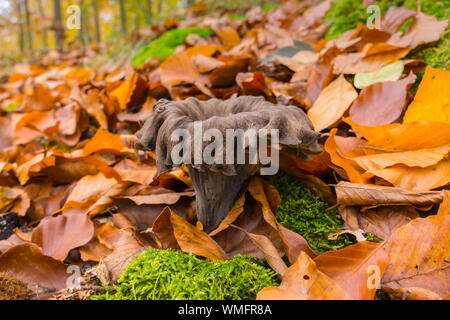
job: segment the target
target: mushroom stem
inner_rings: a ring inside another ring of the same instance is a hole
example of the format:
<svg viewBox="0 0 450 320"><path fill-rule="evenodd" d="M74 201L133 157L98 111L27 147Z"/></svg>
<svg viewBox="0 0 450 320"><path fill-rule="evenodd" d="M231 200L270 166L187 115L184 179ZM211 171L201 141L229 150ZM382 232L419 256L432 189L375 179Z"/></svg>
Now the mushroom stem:
<svg viewBox="0 0 450 320"><path fill-rule="evenodd" d="M245 190L248 184L251 174L251 169L252 165L241 165L236 168L237 174L230 176L225 175L221 172L214 172L206 168L201 171L188 165L188 170L193 184L196 191L196 202L197 218L203 225L205 231L210 232L217 228L222 220L224 220L236 201L242 194Z"/></svg>

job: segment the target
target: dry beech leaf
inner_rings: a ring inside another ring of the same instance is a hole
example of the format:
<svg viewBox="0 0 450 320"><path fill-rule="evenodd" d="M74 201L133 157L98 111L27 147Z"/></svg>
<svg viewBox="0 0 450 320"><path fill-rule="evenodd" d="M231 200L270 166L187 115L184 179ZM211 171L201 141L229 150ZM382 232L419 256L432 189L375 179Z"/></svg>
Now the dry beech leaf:
<svg viewBox="0 0 450 320"><path fill-rule="evenodd" d="M45 255L52 257L57 260L64 260L72 249L83 246L91 240L94 235L94 225L87 215L77 214L68 214L55 217L48 217L42 220L38 226L33 231L31 241L37 244L42 250Z"/></svg>
<svg viewBox="0 0 450 320"><path fill-rule="evenodd" d="M332 129L324 147L326 151L330 155L332 163L340 168L336 170L338 174L354 183L370 183L370 179L373 175L368 174L354 161L350 158L365 155L362 148L366 144L364 140L354 137L344 137L336 136L337 129Z"/></svg>
<svg viewBox="0 0 450 320"><path fill-rule="evenodd" d="M229 26L225 26L216 31L217 34L227 49L231 49L236 46L240 44L241 40L241 39L238 32L234 28Z"/></svg>
<svg viewBox="0 0 450 320"><path fill-rule="evenodd" d="M422 120L400 124L389 124L372 127L359 125L353 122L349 117L343 120L351 125L355 131L359 133L368 140L368 145L388 151L403 151L425 149L439 147L445 145L450 144L450 127L448 124L434 121Z"/></svg>
<svg viewBox="0 0 450 320"><path fill-rule="evenodd" d="M409 106L403 118L404 123L413 122L419 120L439 121L440 122L450 123L450 109L449 105L450 97L450 71L432 68L428 66L413 101Z"/></svg>
<svg viewBox="0 0 450 320"><path fill-rule="evenodd" d="M352 299L361 300L373 300L377 288L382 275L388 263L388 257L382 245L376 243L365 241L352 245L341 250L327 252L320 255L314 259L318 269L336 282Z"/></svg>
<svg viewBox="0 0 450 320"><path fill-rule="evenodd" d="M364 231L364 233L370 233L375 235L381 239L386 239L398 228L408 223L412 220L420 217L416 210L409 206L382 206L380 207L368 209L361 213L358 207L349 207L339 208L339 211L344 221L354 230L360 229Z"/></svg>
<svg viewBox="0 0 450 320"><path fill-rule="evenodd" d="M355 75L354 83L355 87L359 89L363 89L376 83L382 82L395 81L399 80L402 75L404 69L404 65L403 61L397 61L384 67L379 70L373 72L367 73L359 73Z"/></svg>
<svg viewBox="0 0 450 320"><path fill-rule="evenodd" d="M438 21L436 17L432 16L419 12L415 17L414 21L405 35L405 37L409 35L413 35L413 40L411 44L411 48L413 49L422 44L437 41L446 29L448 25L448 20Z"/></svg>
<svg viewBox="0 0 450 320"><path fill-rule="evenodd" d="M207 73L219 67L224 65L224 63L214 58L207 57L203 55L198 55L193 58L194 65L200 73Z"/></svg>
<svg viewBox="0 0 450 320"><path fill-rule="evenodd" d="M346 300L350 299L346 292L332 279L318 269L315 262L304 252L300 252L298 259L293 265L286 270L280 287L271 287L265 288L258 293L257 300Z"/></svg>
<svg viewBox="0 0 450 320"><path fill-rule="evenodd" d="M204 232L198 229L181 217L176 214L168 207L166 207L155 222L152 230L160 242L166 242L163 240L172 238L171 242L172 244L174 238L182 251L202 256L214 261L221 260L227 260L228 258L222 248L209 236Z"/></svg>
<svg viewBox="0 0 450 320"><path fill-rule="evenodd" d="M405 288L415 287L427 289L436 293L443 298L447 297L449 293L449 254L450 238L449 234L450 222L450 216L430 216L426 218L413 219L410 223L399 228L395 231L387 241L385 245L389 256L389 264L382 278L382 287L396 291Z"/></svg>
<svg viewBox="0 0 450 320"><path fill-rule="evenodd" d="M431 190L446 185L449 181L448 177L450 176L450 162L447 158L434 165L425 168L415 167L408 167L404 165L396 165L388 168L380 169L375 169L367 171L379 177L380 177L398 187L404 188L413 191L422 191Z"/></svg>
<svg viewBox="0 0 450 320"><path fill-rule="evenodd" d="M143 195L124 197L125 199L129 199L138 205L147 204L161 204L172 205L178 202L181 197L194 197L196 192L183 192L179 193L173 192L168 193L160 193L147 195Z"/></svg>
<svg viewBox="0 0 450 320"><path fill-rule="evenodd" d="M436 191L412 192L408 190L400 188L352 183L341 181L335 186L338 202L343 205L350 206L367 206L390 205L415 205L413 206L423 207L440 203L443 198L442 192Z"/></svg>
<svg viewBox="0 0 450 320"><path fill-rule="evenodd" d="M127 109L128 106L134 106L144 102L142 98L146 98L145 93L148 88L148 84L144 77L136 73L128 79L112 92L109 95L118 99L121 110Z"/></svg>
<svg viewBox="0 0 450 320"><path fill-rule="evenodd" d="M443 190L444 197L442 202L439 208L438 215L450 215L450 190Z"/></svg>
<svg viewBox="0 0 450 320"><path fill-rule="evenodd" d="M126 150L126 146L123 143L120 135L114 134L109 132L102 129L99 129L96 133L94 137L87 143L83 149L83 155L89 155L99 151L108 152L113 152L118 154L121 152Z"/></svg>
<svg viewBox="0 0 450 320"><path fill-rule="evenodd" d="M400 118L403 112L409 87L415 82L416 76L411 72L408 77L398 81L380 82L374 84L367 87L362 90L359 96L352 105L349 111L350 118L357 124L368 126L374 126L392 123Z"/></svg>
<svg viewBox="0 0 450 320"><path fill-rule="evenodd" d="M415 16L417 12L400 7L390 7L387 12L383 16L381 22L381 30L386 31L389 33L393 34L398 31L399 28L403 25L406 20Z"/></svg>
<svg viewBox="0 0 450 320"><path fill-rule="evenodd" d="M43 254L40 248L33 244L28 243L18 245L8 250L0 256L0 274L4 274L26 283L31 290L39 291L36 289L48 290L53 291L62 289L67 286L67 280L70 274L66 272L67 266L61 262Z"/></svg>
<svg viewBox="0 0 450 320"><path fill-rule="evenodd" d="M409 167L418 167L425 168L436 164L445 157L446 157L450 150L450 145L427 149L388 153L376 153L364 156L361 156L352 158L360 167L368 171L382 169L398 164L403 164Z"/></svg>
<svg viewBox="0 0 450 320"><path fill-rule="evenodd" d="M113 249L112 253L105 258L103 260L111 276L111 278L115 283L123 273L128 264L133 257L138 254L144 251L147 247L140 241L137 238L131 231L125 230L118 230L114 233L119 233L118 239L116 239L112 245Z"/></svg>
<svg viewBox="0 0 450 320"><path fill-rule="evenodd" d="M340 77L328 85L321 93L311 108L308 112L308 116L312 122L316 131L320 131L324 129L328 128L340 120L351 104L358 96L358 94L350 83L341 75Z"/></svg>
<svg viewBox="0 0 450 320"><path fill-rule="evenodd" d="M255 245L263 254L265 258L268 263L272 268L274 270L281 276L283 276L287 268L286 264L285 264L280 255L277 249L272 243L269 238L262 235L253 234L248 232L241 228L234 226L232 226L238 229L245 233L252 241Z"/></svg>

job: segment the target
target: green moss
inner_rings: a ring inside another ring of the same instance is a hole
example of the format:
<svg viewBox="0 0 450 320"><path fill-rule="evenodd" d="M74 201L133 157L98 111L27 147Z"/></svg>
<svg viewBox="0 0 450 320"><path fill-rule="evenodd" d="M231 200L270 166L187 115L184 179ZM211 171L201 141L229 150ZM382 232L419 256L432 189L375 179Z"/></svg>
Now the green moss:
<svg viewBox="0 0 450 320"><path fill-rule="evenodd" d="M243 15L241 15L233 13L229 15L232 20L236 20L240 21L241 20L245 20L246 17Z"/></svg>
<svg viewBox="0 0 450 320"><path fill-rule="evenodd" d="M323 202L309 189L296 179L284 173L280 173L275 176L270 177L268 180L279 192L282 201L277 213L277 220L285 227L302 235L308 242L312 249L318 253L339 249L355 243L354 236L347 234L340 235L336 240L328 240L328 235L338 231L343 227L343 223L335 209L327 211L327 204Z"/></svg>
<svg viewBox="0 0 450 320"><path fill-rule="evenodd" d="M230 260L214 262L175 250L161 250L151 249L138 256L133 260L119 280L114 290L108 288L104 294L91 297L96 300L226 300L255 299L257 294L262 288L279 284L278 277L274 271L263 264L260 260L241 255L237 256Z"/></svg>
<svg viewBox="0 0 450 320"><path fill-rule="evenodd" d="M330 10L326 13L324 17L325 21L332 24L326 34L326 39L332 39L337 38L344 32L355 28L360 22L365 23L367 16L366 9L363 4L361 0L338 0L332 4Z"/></svg>
<svg viewBox="0 0 450 320"><path fill-rule="evenodd" d="M281 6L277 5L265 5L261 8L263 13L267 13L274 10L279 8Z"/></svg>
<svg viewBox="0 0 450 320"><path fill-rule="evenodd" d="M134 57L132 61L133 66L138 67L142 66L149 58L155 58L162 61L164 60L175 52L177 46L182 45L186 39L189 34L196 34L202 37L206 37L214 33L210 28L192 27L187 27L182 29L177 29L166 32L165 34L151 42L151 43L140 48Z"/></svg>

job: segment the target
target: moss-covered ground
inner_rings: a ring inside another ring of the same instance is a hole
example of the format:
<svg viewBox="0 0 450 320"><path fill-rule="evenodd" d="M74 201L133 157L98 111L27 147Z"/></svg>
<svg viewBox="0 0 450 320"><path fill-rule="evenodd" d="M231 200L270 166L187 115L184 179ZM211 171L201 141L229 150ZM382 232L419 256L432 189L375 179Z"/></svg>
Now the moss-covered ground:
<svg viewBox="0 0 450 320"><path fill-rule="evenodd" d="M149 58L155 58L161 61L164 60L175 52L177 46L184 44L186 39L189 34L196 34L202 37L206 37L214 33L210 28L194 27L187 27L180 29L175 29L167 32L147 45L144 46L138 50L132 61L133 66L138 67L142 66Z"/></svg>
<svg viewBox="0 0 450 320"><path fill-rule="evenodd" d="M343 226L343 222L340 218L336 210L327 210L328 204L323 202L309 189L298 180L284 173L279 173L267 179L278 191L282 200L277 213L277 220L285 227L300 234L306 239L313 250L319 254L327 251L341 249L356 242L354 236L347 234L340 235L336 240L328 240L329 234L339 231Z"/></svg>
<svg viewBox="0 0 450 320"><path fill-rule="evenodd" d="M215 262L182 252L169 249L165 250L150 249L135 258L121 277L114 289L106 288L104 293L95 295L91 299L100 300L250 300L255 299L258 292L265 287L279 285L278 275L269 267L259 260L247 256L239 255L228 261L219 261Z"/></svg>

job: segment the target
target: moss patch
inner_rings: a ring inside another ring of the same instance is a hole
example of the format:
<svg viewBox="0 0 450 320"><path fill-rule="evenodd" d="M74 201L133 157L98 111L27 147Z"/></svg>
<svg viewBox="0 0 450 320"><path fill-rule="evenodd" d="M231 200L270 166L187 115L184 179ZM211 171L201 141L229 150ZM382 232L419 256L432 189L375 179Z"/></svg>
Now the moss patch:
<svg viewBox="0 0 450 320"><path fill-rule="evenodd" d="M96 295L91 298L99 300L223 300L255 299L257 294L262 288L279 284L278 277L274 271L263 264L260 260L241 255L237 256L230 260L214 262L175 250L161 250L151 249L138 256L127 268L115 287L115 291L109 289L102 295Z"/></svg>
<svg viewBox="0 0 450 320"><path fill-rule="evenodd" d="M326 211L328 205L320 200L313 192L296 179L284 173L280 173L269 178L269 182L278 190L282 201L277 213L277 220L285 227L302 235L308 242L312 249L318 253L322 253L327 251L340 249L352 244L356 243L354 236L347 234L340 235L336 240L328 240L328 234L339 231L343 226L343 222L340 218L335 210Z"/></svg>
<svg viewBox="0 0 450 320"><path fill-rule="evenodd" d="M189 34L196 34L202 37L206 37L214 33L210 28L192 27L187 27L182 29L177 29L169 31L149 44L144 46L138 50L132 61L133 67L139 67L143 65L149 58L155 58L161 61L164 60L175 52L177 46L182 45L186 39Z"/></svg>

